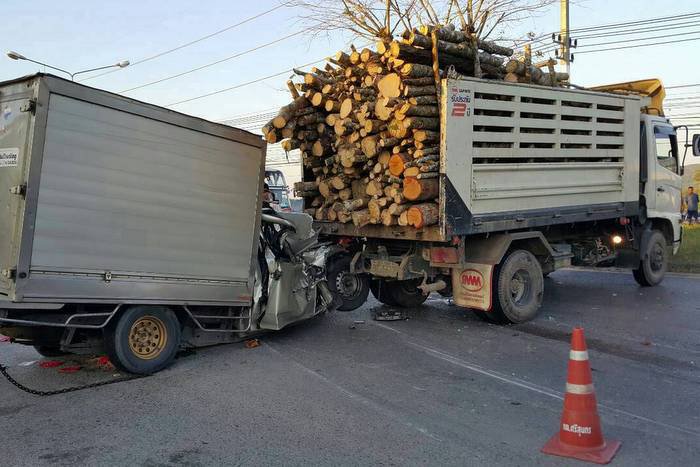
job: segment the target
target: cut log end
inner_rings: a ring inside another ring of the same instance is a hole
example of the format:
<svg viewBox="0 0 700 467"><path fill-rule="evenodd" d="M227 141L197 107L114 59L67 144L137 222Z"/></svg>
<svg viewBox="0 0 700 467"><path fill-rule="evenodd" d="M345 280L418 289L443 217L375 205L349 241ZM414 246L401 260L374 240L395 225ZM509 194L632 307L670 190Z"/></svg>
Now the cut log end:
<svg viewBox="0 0 700 467"><path fill-rule="evenodd" d="M435 203L425 203L411 206L406 212L406 218L408 225L412 226L416 228L421 228L436 224L438 223L439 217L439 206Z"/></svg>

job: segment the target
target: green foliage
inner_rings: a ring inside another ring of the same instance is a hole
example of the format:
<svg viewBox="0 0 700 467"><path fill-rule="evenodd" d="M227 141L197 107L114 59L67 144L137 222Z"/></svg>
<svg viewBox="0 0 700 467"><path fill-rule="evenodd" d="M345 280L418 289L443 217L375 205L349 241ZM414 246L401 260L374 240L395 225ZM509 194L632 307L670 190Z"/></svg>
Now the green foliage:
<svg viewBox="0 0 700 467"><path fill-rule="evenodd" d="M695 273L700 273L700 224L690 226L686 225L683 226L683 240L679 252L671 258L670 270L674 272Z"/></svg>

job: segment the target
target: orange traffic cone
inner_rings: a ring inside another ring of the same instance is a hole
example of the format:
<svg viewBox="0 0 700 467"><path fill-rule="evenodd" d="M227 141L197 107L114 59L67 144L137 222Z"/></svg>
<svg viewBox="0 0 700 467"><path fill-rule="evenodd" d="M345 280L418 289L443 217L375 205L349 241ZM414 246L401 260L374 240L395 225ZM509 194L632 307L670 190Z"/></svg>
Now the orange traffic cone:
<svg viewBox="0 0 700 467"><path fill-rule="evenodd" d="M602 464L609 463L621 445L620 441L604 439L597 410L597 406L583 329L575 328L572 333L571 346L568 367L568 373L560 431L549 440L542 449L543 453L572 458Z"/></svg>

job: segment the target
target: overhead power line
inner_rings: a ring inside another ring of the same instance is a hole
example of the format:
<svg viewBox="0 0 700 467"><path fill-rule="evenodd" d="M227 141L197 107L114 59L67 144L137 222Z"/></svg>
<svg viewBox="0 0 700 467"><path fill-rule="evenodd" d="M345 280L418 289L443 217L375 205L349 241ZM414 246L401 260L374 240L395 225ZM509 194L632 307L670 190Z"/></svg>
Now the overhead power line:
<svg viewBox="0 0 700 467"><path fill-rule="evenodd" d="M321 58L311 62L293 67L262 77L242 83L229 87L190 98L165 105L165 107L170 107L219 94L244 87L250 85L272 78L284 75L293 72L293 68L301 68L317 64L326 60L326 58ZM357 47L361 49L371 44L364 44Z"/></svg>
<svg viewBox="0 0 700 467"><path fill-rule="evenodd" d="M569 30L570 34L574 34L592 30L598 31L608 29L612 29L627 26L651 23L660 23L679 20L687 18L700 16L700 12L693 12L691 13L662 17L650 18L642 20L631 21L616 23L611 23L579 28L574 28Z"/></svg>
<svg viewBox="0 0 700 467"><path fill-rule="evenodd" d="M688 84L682 85L668 86L664 88L666 89L676 89L692 87L696 87L700 86L700 83L696 83L694 84Z"/></svg>
<svg viewBox="0 0 700 467"><path fill-rule="evenodd" d="M235 54L213 62L200 66L172 75L121 91L119 93L126 93L170 80L208 68L213 66L251 53L299 35L308 31L308 28L282 37Z"/></svg>
<svg viewBox="0 0 700 467"><path fill-rule="evenodd" d="M600 33L596 33L585 35L576 35L576 39L588 39L604 37L609 37L629 35L633 35L651 32L656 32L668 30L685 29L698 26L698 20L684 22L671 25L665 25L661 27L657 26L653 26L642 28L627 29L616 31L612 31Z"/></svg>
<svg viewBox="0 0 700 467"><path fill-rule="evenodd" d="M129 68L132 68L137 65L154 60L161 57L211 38L255 20L273 12L277 10L288 6L290 2L284 2L269 9L240 21L234 24L178 46L135 61L131 62ZM88 77L80 81L86 81L121 70L121 68L112 70Z"/></svg>
<svg viewBox="0 0 700 467"><path fill-rule="evenodd" d="M659 42L648 44L641 44L608 48L581 51L576 53L577 55L584 54L600 52L625 49L654 46L668 44L688 42L700 40L700 37L687 39Z"/></svg>
<svg viewBox="0 0 700 467"><path fill-rule="evenodd" d="M222 89L197 96L172 103L165 106L170 107L215 95L236 89L243 87L292 72L293 68L289 68L282 71L252 80ZM316 64L325 60L325 57L299 66L302 67L310 66Z"/></svg>
<svg viewBox="0 0 700 467"><path fill-rule="evenodd" d="M584 28L570 29L570 35L576 35L577 40L582 37L576 33L588 31L594 33L588 36L584 35L583 38L605 37L604 34L608 34L612 36L618 35L620 31L615 31L615 29L621 30L622 32L629 31L629 27L642 24L653 24L662 23L694 18L700 18L700 12L695 12L681 15L655 18L650 18L642 20L598 25ZM551 48L551 44L544 44L533 47L533 53L540 49ZM661 29L657 27L650 27L648 32L653 32ZM666 27L670 27L674 25L661 25ZM681 24L676 22L676 25Z"/></svg>
<svg viewBox="0 0 700 467"><path fill-rule="evenodd" d="M239 118L243 118L248 117L255 116L266 113L276 111L278 110L278 107L271 107L273 108L268 108L252 112L249 112L242 114L235 115L225 119L221 119L216 122L220 122L218 123L235 120Z"/></svg>
<svg viewBox="0 0 700 467"><path fill-rule="evenodd" d="M681 36L685 36L695 34L699 34L700 30L696 30L698 31L693 31L681 33L647 37L628 39L616 41L610 41L598 43L588 44L584 44L579 46L580 48L602 46L622 43L626 43L644 41L658 39L669 38Z"/></svg>

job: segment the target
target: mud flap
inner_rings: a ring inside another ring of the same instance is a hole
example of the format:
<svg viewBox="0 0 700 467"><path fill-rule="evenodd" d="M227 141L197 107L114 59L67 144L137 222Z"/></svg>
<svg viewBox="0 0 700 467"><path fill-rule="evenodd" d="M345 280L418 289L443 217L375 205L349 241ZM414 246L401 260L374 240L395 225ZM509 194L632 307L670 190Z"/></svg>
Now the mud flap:
<svg viewBox="0 0 700 467"><path fill-rule="evenodd" d="M473 309L485 311L490 311L492 307L492 289L494 265L471 263L465 263L463 268L459 269L452 269L453 300L456 305Z"/></svg>

